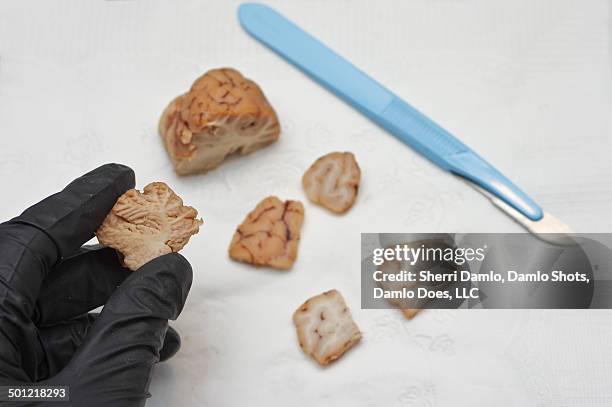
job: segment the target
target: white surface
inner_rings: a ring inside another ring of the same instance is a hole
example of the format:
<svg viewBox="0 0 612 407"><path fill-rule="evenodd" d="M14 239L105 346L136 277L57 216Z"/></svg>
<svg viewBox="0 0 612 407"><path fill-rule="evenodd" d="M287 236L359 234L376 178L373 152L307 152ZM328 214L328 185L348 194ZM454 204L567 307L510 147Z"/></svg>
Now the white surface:
<svg viewBox="0 0 612 407"><path fill-rule="evenodd" d="M138 187L155 180L165 181L202 213L207 223L184 251L195 269L194 285L180 320L173 324L183 335L183 349L173 360L156 368L148 406L269 406L273 405L330 406L610 406L612 312L432 311L406 323L396 311L359 310L359 232L416 232L519 231L518 227L476 192L437 169L305 77L244 33L236 20L237 1L21 1L0 2L0 175L4 189L0 218L7 219L91 168L109 161L126 163L136 170ZM386 1L316 1L272 1L268 2L463 139L535 198L541 205L579 232L612 232L612 160L611 2L601 1L468 1L452 0ZM259 83L280 116L283 132L279 143L251 156L230 162L208 175L181 179L174 175L156 132L157 118L166 104L206 69L231 65ZM331 150L353 150L364 172L358 203L346 216L336 217L306 201L306 218L298 263L289 273L253 269L229 261L225 252L235 227L260 199L269 194L305 200L300 187L300 175L316 157ZM290 314L307 297L333 287L342 291L364 333L364 341L336 364L323 371L300 352Z"/></svg>

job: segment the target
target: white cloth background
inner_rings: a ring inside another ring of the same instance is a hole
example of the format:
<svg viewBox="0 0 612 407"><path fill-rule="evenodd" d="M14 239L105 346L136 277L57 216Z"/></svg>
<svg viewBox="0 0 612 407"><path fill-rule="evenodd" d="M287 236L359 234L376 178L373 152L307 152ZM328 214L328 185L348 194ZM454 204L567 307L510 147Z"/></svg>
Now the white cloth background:
<svg viewBox="0 0 612 407"><path fill-rule="evenodd" d="M243 33L236 18L237 1L11 1L0 2L0 174L3 192L0 218L7 219L99 164L112 161L128 164L136 171L138 187L155 180L167 182L205 217L205 225L184 251L195 271L194 285L181 318L174 325L184 338L181 352L169 362L156 367L148 406L418 406L612 406L611 311L428 311L407 323L396 310L359 310L359 232L418 232L520 231L518 227L473 190L439 170ZM413 0L409 1L270 1L268 2L464 140L536 199L542 206L580 232L611 232L612 195L612 56L612 4L608 1ZM227 164L206 175L178 179L173 173L156 131L158 117L166 104L208 68L233 66L260 84L281 119L283 136L274 146ZM290 272L256 270L230 261L225 253L235 227L262 197L271 194L305 201L306 216L298 263ZM363 343L324 371L300 352L291 321L292 311L309 296L334 287L343 292L364 335ZM358 202L346 216L336 217L306 201L300 185L301 174L315 158L334 149L354 151L364 172Z"/></svg>

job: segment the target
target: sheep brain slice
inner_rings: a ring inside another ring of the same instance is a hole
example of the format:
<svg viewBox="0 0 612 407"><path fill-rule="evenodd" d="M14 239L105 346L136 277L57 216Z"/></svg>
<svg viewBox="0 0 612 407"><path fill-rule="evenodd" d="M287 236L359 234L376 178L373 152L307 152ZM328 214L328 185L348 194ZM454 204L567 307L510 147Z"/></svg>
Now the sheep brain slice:
<svg viewBox="0 0 612 407"><path fill-rule="evenodd" d="M142 193L135 189L130 189L119 198L96 233L100 243L118 250L124 256L123 264L131 270L136 270L149 261L164 254L180 251L187 243L190 237L199 232L199 226L204 222L200 219L196 219L197 210L189 206L183 206L183 201L164 182L155 182L146 186Z"/></svg>
<svg viewBox="0 0 612 407"><path fill-rule="evenodd" d="M350 312L341 294L336 290L331 290L311 298L296 310L293 316L293 320L296 327L299 343L304 352L312 357L320 364L324 366L339 358L348 350L361 340L361 332L353 320Z"/></svg>
<svg viewBox="0 0 612 407"><path fill-rule="evenodd" d="M347 211L355 202L359 187L360 179L360 169L353 154L349 152L332 152L316 160L306 172L302 179L303 186L307 196L310 200L323 206L336 213L342 213Z"/></svg>
<svg viewBox="0 0 612 407"><path fill-rule="evenodd" d="M279 269L286 270L290 268L296 260L301 228L304 215L304 209L301 202L288 200L283 202L276 197L272 196L266 198L259 203L254 210L249 213L243 222L237 229L234 235L229 248L229 254L232 259L258 266L268 266Z"/></svg>
<svg viewBox="0 0 612 407"><path fill-rule="evenodd" d="M395 259L389 260L385 259L383 263L377 267L381 272L382 280L376 282L379 287L388 292L405 290L416 292L420 287L424 287L432 291L435 287L430 284L425 284L419 281L412 282L394 281L383 278L389 275L394 275L406 270L418 272L417 269L430 270L434 269L435 262L419 261L416 265L406 260L399 260ZM412 319L428 304L430 298L415 298L410 299L406 298L388 298L387 301L395 307L399 308L407 319ZM422 240L388 246L385 248L395 250L404 246L418 247L422 245L426 245L430 248L443 250L450 247L445 241L433 240ZM438 287L442 288L445 283L439 283Z"/></svg>
<svg viewBox="0 0 612 407"><path fill-rule="evenodd" d="M412 319L420 310L426 300L389 298L387 301L394 306L400 309L407 319ZM385 281L378 281L377 283L379 287L386 291L402 290L404 288L409 291L418 289L416 282L400 282L384 280ZM406 268L402 268L403 263L397 260L385 260L383 264L378 267L383 276L390 274L399 273Z"/></svg>
<svg viewBox="0 0 612 407"><path fill-rule="evenodd" d="M208 171L218 166L230 155L234 153L244 155L271 144L279 138L280 128L276 114L257 84L241 75L238 71L228 68L223 68L209 71L196 80L188 92L174 99L164 111L159 124L159 131L177 174L184 175Z"/></svg>

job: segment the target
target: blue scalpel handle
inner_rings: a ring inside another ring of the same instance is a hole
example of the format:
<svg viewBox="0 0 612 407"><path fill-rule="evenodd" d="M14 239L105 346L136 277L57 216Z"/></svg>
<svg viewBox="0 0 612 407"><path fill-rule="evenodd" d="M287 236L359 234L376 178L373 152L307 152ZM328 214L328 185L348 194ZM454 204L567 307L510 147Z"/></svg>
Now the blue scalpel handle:
<svg viewBox="0 0 612 407"><path fill-rule="evenodd" d="M353 106L369 118L442 168L475 183L502 200L530 219L536 221L542 218L543 212L537 204L502 174L455 137L339 55L268 6L252 3L241 4L238 14L241 24L246 31L314 79Z"/></svg>

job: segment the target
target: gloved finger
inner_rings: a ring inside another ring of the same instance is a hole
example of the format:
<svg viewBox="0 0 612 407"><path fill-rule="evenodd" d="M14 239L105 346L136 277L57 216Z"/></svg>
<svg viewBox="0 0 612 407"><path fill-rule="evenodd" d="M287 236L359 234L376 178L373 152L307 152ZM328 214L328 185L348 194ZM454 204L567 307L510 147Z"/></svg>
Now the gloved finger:
<svg viewBox="0 0 612 407"><path fill-rule="evenodd" d="M128 400L139 406L148 396L148 387L153 366L159 359L163 341L167 331L169 319L176 319L184 306L192 279L192 270L185 258L175 252L154 259L129 276L111 297L97 320L91 328L84 342L66 367L57 377L58 382L62 380L76 384L71 387L71 398L76 397L75 402L84 402L93 398L109 405L117 405ZM79 394L87 394L81 401Z"/></svg>
<svg viewBox="0 0 612 407"><path fill-rule="evenodd" d="M27 209L19 216L8 222L33 226L45 233L55 244L58 254L57 260L74 253L83 244L93 237L96 230L100 225L120 195L135 185L135 174L129 167L118 164L106 164L76 179L61 191L47 198Z"/></svg>
<svg viewBox="0 0 612 407"><path fill-rule="evenodd" d="M96 246L82 247L78 253L66 259L53 269L43 281L37 301L35 311L32 319L35 324L42 326L53 324L82 315L106 303L108 299L117 288L132 272L122 266L115 250L97 245Z"/></svg>
<svg viewBox="0 0 612 407"><path fill-rule="evenodd" d="M160 354L159 361L163 362L173 357L179 350L181 346L181 339L179 334L172 326L168 326L168 327Z"/></svg>
<svg viewBox="0 0 612 407"><path fill-rule="evenodd" d="M39 338L46 357L41 362L39 369L39 378L43 380L55 375L67 364L83 341L86 335L96 319L97 314L86 314L77 318L39 329Z"/></svg>
<svg viewBox="0 0 612 407"><path fill-rule="evenodd" d="M0 359L0 364L12 365L16 363L23 365L23 369L29 374L36 369L36 363L31 355L36 355L37 343L36 330L32 328L31 318L42 282L50 269L62 256L77 250L80 245L89 239L122 193L134 185L134 172L127 167L115 163L101 167L72 182L62 191L44 200L28 209L20 216L0 225L0 349L7 358Z"/></svg>
<svg viewBox="0 0 612 407"><path fill-rule="evenodd" d="M39 367L38 380L44 380L57 374L67 365L83 342L90 329L98 318L99 314L95 313L90 313L68 321L61 322L51 326L44 327L39 330L39 338L45 353L44 363ZM162 348L160 352L160 361L165 361L174 355L180 347L180 337L177 331L169 327L164 340Z"/></svg>

